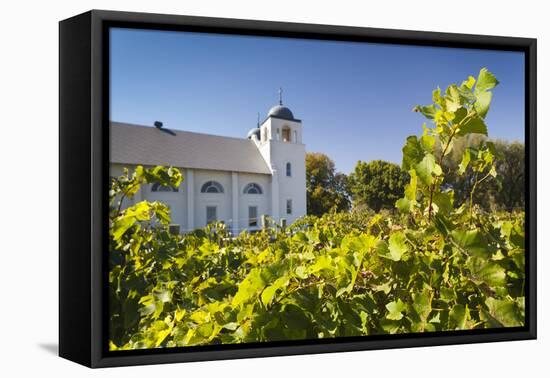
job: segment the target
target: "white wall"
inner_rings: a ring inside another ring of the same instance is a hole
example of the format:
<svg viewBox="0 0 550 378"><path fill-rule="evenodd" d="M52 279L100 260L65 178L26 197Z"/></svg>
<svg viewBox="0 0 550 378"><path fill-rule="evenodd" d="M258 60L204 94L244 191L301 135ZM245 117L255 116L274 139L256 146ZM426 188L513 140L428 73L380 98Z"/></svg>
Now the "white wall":
<svg viewBox="0 0 550 378"><path fill-rule="evenodd" d="M248 206L258 206L258 216L271 214L271 176L262 174L240 173L235 173L237 180L237 187L236 198L238 215L234 217L233 210L233 196L232 172L205 170L199 170L181 169L184 179L177 192L153 192L150 185L143 185L134 198L125 200L125 208L142 200L155 201L161 201L170 207L172 222L180 225L182 231L188 231L206 226L206 206L215 206L217 210L217 219L224 222L232 229L238 232L248 228ZM222 185L224 193L201 193L201 187L209 181L216 181ZM188 205L188 186L193 184L193 209L194 215L193 225L189 224L187 214L189 210ZM245 186L250 183L257 183L262 189L262 195L243 194ZM110 164L110 175L115 176L121 175L125 166L118 164ZM190 171L193 171L193 180L189 179Z"/></svg>
<svg viewBox="0 0 550 378"><path fill-rule="evenodd" d="M277 177L274 180L278 193L274 193L277 199L272 201L272 214L278 223L281 218L287 219L287 224L291 223L300 217L305 215L307 211L306 205L305 156L305 146L302 139L302 126L301 122L291 121L268 117L261 126L262 133L268 134L269 139L265 141L262 139L259 143L259 148L262 155L274 171ZM282 131L286 126L290 129L291 137L290 142L283 142ZM291 162L292 174L290 177L286 176L286 164ZM292 213L287 215L287 200L292 200ZM279 130L279 139L277 139L277 130Z"/></svg>
<svg viewBox="0 0 550 378"><path fill-rule="evenodd" d="M239 220L238 229L241 230L248 228L248 206L258 206L258 216L271 214L271 177L267 175L263 175L240 173L238 175L239 198L238 196L239 208ZM252 194L244 194L243 191L246 185L253 182L257 183L262 189L262 195ZM258 226L261 227L261 222L258 220Z"/></svg>
<svg viewBox="0 0 550 378"><path fill-rule="evenodd" d="M301 144L272 141L271 149L272 163L277 169L279 189L279 214L280 218L286 218L288 224L292 223L296 219L306 214L306 200L305 159L305 146ZM288 215L286 212L286 199L292 199L292 214ZM286 177L286 163L291 162L291 177Z"/></svg>
<svg viewBox="0 0 550 378"><path fill-rule="evenodd" d="M2 2L1 11L6 16L0 24L2 47L2 69L0 73L3 126L0 130L0 157L3 164L3 183L0 187L3 208L2 227L3 272L0 276L5 311L0 312L0 321L4 326L0 353L3 357L0 374L7 377L38 376L53 372L59 377L150 377L154 376L253 377L275 378L301 376L321 378L345 375L377 377L423 377L544 377L549 368L550 330L548 319L550 312L550 276L549 241L543 234L550 226L550 199L543 193L550 185L550 178L545 169L550 163L550 150L542 147L550 143L549 110L550 75L549 70L550 32L546 2L533 0L496 2L473 0L463 0L459 3L436 1L308 1L280 0L273 2L248 1L168 0L160 2L138 0L24 1ZM538 37L539 71L539 131L539 234L543 235L539 240L539 341L498 343L256 359L89 370L54 356L57 341L58 199L57 163L58 155L58 74L58 21L93 8L254 19L439 31ZM38 224L29 236L29 222Z"/></svg>

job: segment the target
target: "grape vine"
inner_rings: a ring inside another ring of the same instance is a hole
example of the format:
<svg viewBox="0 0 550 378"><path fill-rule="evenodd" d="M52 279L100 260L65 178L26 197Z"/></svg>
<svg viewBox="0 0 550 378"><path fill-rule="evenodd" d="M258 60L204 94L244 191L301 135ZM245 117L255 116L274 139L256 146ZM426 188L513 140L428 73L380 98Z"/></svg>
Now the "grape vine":
<svg viewBox="0 0 550 378"><path fill-rule="evenodd" d="M486 69L482 69L477 78L471 76L459 85L452 84L444 91L435 89L432 104L413 108L429 120L421 135L408 137L404 146L402 167L411 176L403 197L396 202L396 211L376 214L357 211L305 217L284 229L275 226L253 234L245 232L233 237L221 222L182 236L169 233L170 215L168 207L160 202L142 201L124 208L123 202L137 193L141 185L155 183L177 187L184 179L176 168L157 167L150 169L139 167L112 180L110 193L109 308L109 334L111 350L292 340L522 326L525 318L524 291L525 270L524 231L524 212L485 212L473 202L475 189L496 176L495 163L499 157L491 141L466 149L457 173L475 172L470 199L465 203L455 203L453 191L447 187L441 160L452 151L455 140L474 133L489 135L485 120L498 80Z"/></svg>

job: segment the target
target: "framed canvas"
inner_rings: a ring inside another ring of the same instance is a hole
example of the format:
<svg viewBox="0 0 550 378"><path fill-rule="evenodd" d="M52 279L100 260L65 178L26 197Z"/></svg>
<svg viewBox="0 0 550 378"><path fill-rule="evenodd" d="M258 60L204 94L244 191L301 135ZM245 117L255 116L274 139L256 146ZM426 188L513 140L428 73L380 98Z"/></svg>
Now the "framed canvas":
<svg viewBox="0 0 550 378"><path fill-rule="evenodd" d="M103 11L94 10L60 22L60 189L59 356L90 367L99 367L532 339L536 338L536 39Z"/></svg>

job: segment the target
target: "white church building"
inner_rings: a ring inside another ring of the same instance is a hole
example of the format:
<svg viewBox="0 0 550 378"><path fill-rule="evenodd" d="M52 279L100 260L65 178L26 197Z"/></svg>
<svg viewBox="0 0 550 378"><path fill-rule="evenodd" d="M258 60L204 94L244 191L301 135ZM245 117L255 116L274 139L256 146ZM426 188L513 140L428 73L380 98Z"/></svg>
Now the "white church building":
<svg viewBox="0 0 550 378"><path fill-rule="evenodd" d="M284 218L288 225L306 213L305 145L302 140L302 122L280 101L278 105L271 108L265 120L247 133L247 138L237 138L168 129L158 122L154 126L143 126L114 122L110 123L110 176L121 175L124 167L131 169L137 165L150 166L160 165L177 167L181 170L184 180L178 189L155 185L143 186L133 201L161 201L171 208L172 223L179 225L181 232L188 232L214 221L224 221L235 235L246 229L253 230L261 227L261 215L267 215L278 223Z"/></svg>

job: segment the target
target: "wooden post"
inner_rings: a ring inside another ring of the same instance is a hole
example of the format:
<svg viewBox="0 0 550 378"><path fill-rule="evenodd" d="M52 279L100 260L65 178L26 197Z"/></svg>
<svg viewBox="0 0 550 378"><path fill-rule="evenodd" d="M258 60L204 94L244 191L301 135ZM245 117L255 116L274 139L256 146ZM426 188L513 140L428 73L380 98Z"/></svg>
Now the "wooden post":
<svg viewBox="0 0 550 378"><path fill-rule="evenodd" d="M169 227L169 233L173 235L179 235L180 233L180 225L178 224L170 224Z"/></svg>

